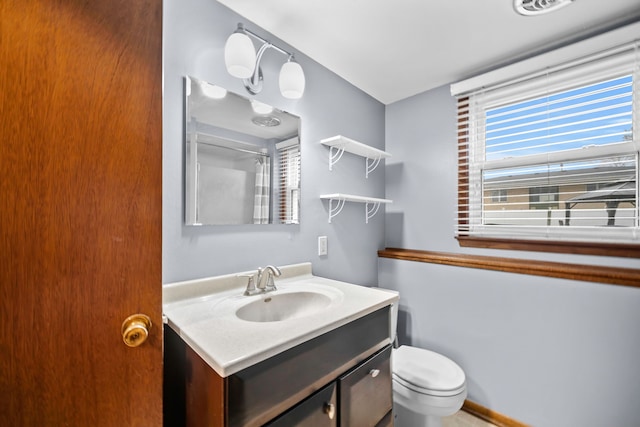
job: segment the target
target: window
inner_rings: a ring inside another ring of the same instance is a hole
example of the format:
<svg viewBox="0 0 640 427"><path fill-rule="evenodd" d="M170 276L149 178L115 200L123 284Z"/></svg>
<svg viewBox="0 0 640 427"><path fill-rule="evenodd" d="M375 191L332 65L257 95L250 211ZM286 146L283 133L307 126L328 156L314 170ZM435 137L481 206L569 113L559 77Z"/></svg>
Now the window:
<svg viewBox="0 0 640 427"><path fill-rule="evenodd" d="M279 209L278 216L282 224L299 224L300 186L300 145L296 137L276 144L279 161Z"/></svg>
<svg viewBox="0 0 640 427"><path fill-rule="evenodd" d="M494 203L502 203L507 202L507 194L508 194L506 189L498 189L496 190L491 190L491 202Z"/></svg>
<svg viewBox="0 0 640 427"><path fill-rule="evenodd" d="M457 235L458 239L477 238L511 239L554 242L558 241L625 244L640 245L640 220L637 203L640 136L640 96L639 45L629 44L563 65L463 93L458 100L459 185Z"/></svg>
<svg viewBox="0 0 640 427"><path fill-rule="evenodd" d="M529 210L538 209L547 210L558 209L559 191L559 186L545 186L543 187L533 187L529 188Z"/></svg>

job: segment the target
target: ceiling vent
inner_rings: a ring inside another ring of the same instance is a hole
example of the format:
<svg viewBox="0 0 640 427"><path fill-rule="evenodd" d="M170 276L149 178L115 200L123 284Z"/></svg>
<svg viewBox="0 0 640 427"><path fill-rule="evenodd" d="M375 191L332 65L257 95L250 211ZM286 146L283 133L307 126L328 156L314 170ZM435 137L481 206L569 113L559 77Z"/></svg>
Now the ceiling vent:
<svg viewBox="0 0 640 427"><path fill-rule="evenodd" d="M559 9L572 3L575 0L514 0L514 9L520 14L526 16L541 15Z"/></svg>
<svg viewBox="0 0 640 427"><path fill-rule="evenodd" d="M274 116L267 115L265 116L257 116L252 118L252 122L257 125L263 127L275 127L280 125L282 121L278 118Z"/></svg>

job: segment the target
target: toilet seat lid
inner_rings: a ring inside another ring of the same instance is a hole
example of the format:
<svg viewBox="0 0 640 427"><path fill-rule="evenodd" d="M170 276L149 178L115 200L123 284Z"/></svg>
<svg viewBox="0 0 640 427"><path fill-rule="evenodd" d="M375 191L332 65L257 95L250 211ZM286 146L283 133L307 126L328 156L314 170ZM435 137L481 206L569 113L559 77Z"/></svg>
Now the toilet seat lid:
<svg viewBox="0 0 640 427"><path fill-rule="evenodd" d="M464 372L455 362L440 354L424 349L407 346L401 346L393 351L392 364L392 371L395 377L399 379L411 388L422 389L426 391L431 390L439 392L450 392L457 391L465 386L466 378Z"/></svg>

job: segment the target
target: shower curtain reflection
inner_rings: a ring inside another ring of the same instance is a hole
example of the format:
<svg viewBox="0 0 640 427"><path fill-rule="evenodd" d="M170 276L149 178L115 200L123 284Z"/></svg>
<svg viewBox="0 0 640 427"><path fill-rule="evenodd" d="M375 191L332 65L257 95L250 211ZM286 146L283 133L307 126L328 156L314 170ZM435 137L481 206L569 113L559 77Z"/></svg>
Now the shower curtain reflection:
<svg viewBox="0 0 640 427"><path fill-rule="evenodd" d="M256 224L270 224L270 172L270 160L268 156L264 156L256 159L255 189L253 223Z"/></svg>

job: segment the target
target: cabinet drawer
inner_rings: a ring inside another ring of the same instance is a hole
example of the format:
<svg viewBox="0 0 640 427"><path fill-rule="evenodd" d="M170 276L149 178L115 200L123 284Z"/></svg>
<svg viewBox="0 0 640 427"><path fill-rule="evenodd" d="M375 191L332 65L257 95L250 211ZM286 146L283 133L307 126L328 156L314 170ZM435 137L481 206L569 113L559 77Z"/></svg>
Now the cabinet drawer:
<svg viewBox="0 0 640 427"><path fill-rule="evenodd" d="M340 422L341 427L351 426L356 427L375 427L392 408L392 391L390 357L391 353L391 347L387 346L361 365L343 376L339 380Z"/></svg>
<svg viewBox="0 0 640 427"><path fill-rule="evenodd" d="M338 410L337 405L337 384L334 382L314 394L275 420L265 425L265 427L337 427Z"/></svg>

